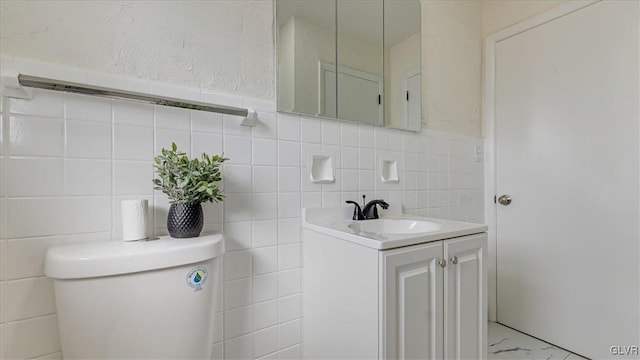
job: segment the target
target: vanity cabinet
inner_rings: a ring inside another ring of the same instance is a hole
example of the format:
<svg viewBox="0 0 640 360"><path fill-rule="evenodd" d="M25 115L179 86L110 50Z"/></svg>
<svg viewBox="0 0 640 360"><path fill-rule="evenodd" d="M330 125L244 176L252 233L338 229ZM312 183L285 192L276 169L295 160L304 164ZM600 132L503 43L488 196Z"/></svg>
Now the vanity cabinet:
<svg viewBox="0 0 640 360"><path fill-rule="evenodd" d="M483 262L486 240L483 234L470 236L385 251L381 252L383 310L381 322L382 336L384 341L381 353L388 359L480 359L486 356L486 307L484 277L485 272Z"/></svg>
<svg viewBox="0 0 640 360"><path fill-rule="evenodd" d="M450 359L486 359L487 306L485 257L487 238L486 233L482 233L387 250L377 250L303 228L304 276L304 358Z"/></svg>

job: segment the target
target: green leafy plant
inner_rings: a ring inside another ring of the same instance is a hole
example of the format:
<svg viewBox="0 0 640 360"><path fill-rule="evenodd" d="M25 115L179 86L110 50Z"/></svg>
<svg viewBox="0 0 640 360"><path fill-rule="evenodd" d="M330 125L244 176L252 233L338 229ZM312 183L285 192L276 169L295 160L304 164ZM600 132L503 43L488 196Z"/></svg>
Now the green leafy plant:
<svg viewBox="0 0 640 360"><path fill-rule="evenodd" d="M158 177L153 180L154 188L167 194L172 204L185 204L223 201L224 196L216 184L222 180L220 165L228 159L218 155L210 156L203 153L200 159L189 159L185 153L178 150L176 144L172 143L171 150L162 149L161 154L154 158L154 167Z"/></svg>

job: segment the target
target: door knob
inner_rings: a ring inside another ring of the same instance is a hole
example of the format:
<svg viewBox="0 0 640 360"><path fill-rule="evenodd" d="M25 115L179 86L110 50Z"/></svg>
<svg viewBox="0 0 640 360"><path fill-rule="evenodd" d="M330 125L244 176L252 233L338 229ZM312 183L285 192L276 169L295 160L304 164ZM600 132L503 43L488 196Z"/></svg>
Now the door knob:
<svg viewBox="0 0 640 360"><path fill-rule="evenodd" d="M498 198L498 203L499 203L506 206L510 204L511 204L512 200L511 196L507 195L503 195Z"/></svg>

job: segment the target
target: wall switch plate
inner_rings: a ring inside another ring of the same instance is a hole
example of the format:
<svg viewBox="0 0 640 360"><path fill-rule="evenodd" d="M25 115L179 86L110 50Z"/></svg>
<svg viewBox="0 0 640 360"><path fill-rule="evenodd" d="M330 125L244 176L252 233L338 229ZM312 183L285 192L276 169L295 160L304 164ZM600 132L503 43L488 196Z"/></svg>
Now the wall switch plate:
<svg viewBox="0 0 640 360"><path fill-rule="evenodd" d="M481 145L475 145L474 148L474 156L475 162L481 163L482 162L484 157L483 148Z"/></svg>

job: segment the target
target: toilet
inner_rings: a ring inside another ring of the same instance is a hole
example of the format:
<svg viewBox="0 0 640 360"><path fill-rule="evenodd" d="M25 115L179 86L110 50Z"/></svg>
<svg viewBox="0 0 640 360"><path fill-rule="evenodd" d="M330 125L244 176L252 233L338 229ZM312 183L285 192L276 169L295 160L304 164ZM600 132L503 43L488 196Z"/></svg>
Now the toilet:
<svg viewBox="0 0 640 360"><path fill-rule="evenodd" d="M130 242L114 241L62 245L49 248L46 256L45 274L53 279L63 357L69 359L209 359L214 338L213 326L221 278L224 244L222 234L186 239L175 239L168 237Z"/></svg>

